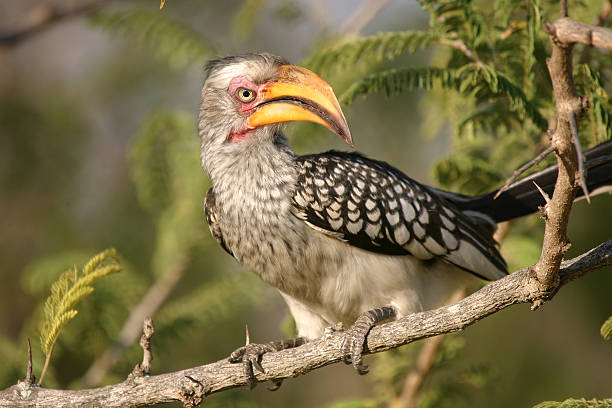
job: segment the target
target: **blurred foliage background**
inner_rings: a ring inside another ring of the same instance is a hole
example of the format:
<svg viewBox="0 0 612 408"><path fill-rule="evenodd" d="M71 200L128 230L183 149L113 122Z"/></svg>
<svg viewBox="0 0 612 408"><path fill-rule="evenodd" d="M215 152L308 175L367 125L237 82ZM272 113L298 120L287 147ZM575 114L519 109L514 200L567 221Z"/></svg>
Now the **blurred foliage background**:
<svg viewBox="0 0 612 408"><path fill-rule="evenodd" d="M45 358L38 341L44 302L54 281L68 268L81 265L104 248L115 247L124 270L101 280L59 337L45 386L75 388L120 382L142 358L139 346L122 331L129 314L145 299L156 298L153 374L180 369L224 358L242 342L247 321L254 341L263 342L291 335L291 322L280 296L235 262L212 241L201 210L208 182L199 162L199 145L195 125L206 59L241 52L269 51L311 68L331 82L342 102L359 151L397 166L417 180L464 193L480 193L500 186L514 169L545 148L547 121L555 112L545 60L551 49L540 25L557 17L557 2L498 0L493 7L489 1L371 1L370 18L361 1L251 0L215 2L168 0L162 12L155 0L113 2L85 16L66 20L24 41L0 47L0 226L0 388L8 387L25 376L27 338L32 339L35 374L39 375ZM603 398L612 395L612 345L599 336L599 327L612 312L610 269L591 274L566 287L538 312L530 312L527 305L512 307L444 340L419 396L419 407L516 407L572 397ZM422 345L418 343L366 359L373 365L370 376L362 377L340 364L286 382L278 392L237 390L210 396L206 406L265 407L379 407L397 397ZM592 107L580 124L584 146L610 139L610 54L576 47L576 84L589 97ZM611 237L612 196L606 195L575 205L569 228L572 257ZM539 255L543 223L534 215L513 223L501 246L511 270L534 263ZM298 154L345 147L325 129L309 124L292 124L287 132ZM40 9L38 0L0 3L0 27L16 27ZM570 15L578 21L595 22L604 0L570 1ZM52 6L69 7L78 1L54 0Z"/></svg>

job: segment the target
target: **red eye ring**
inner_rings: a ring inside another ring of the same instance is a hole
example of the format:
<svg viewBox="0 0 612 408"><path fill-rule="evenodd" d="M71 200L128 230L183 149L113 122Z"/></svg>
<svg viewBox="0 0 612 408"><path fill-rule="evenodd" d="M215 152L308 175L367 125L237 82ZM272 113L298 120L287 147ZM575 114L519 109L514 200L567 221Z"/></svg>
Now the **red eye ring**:
<svg viewBox="0 0 612 408"><path fill-rule="evenodd" d="M253 101L256 97L256 92L250 89L242 87L240 87L236 90L235 94L236 98L240 101L244 103L248 103Z"/></svg>

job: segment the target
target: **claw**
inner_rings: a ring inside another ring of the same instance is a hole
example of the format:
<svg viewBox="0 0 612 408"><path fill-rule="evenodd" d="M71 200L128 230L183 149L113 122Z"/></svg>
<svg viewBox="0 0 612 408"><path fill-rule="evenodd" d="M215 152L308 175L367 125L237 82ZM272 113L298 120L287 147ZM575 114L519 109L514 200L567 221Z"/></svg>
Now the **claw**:
<svg viewBox="0 0 612 408"><path fill-rule="evenodd" d="M245 325L245 345L240 347L231 353L228 359L231 363L243 362L243 371L248 385L251 389L255 387L257 383L254 370L264 373L265 371L260 362L261 356L266 353L274 350L269 345L261 344L251 343L250 338L250 333L247 325Z"/></svg>
<svg viewBox="0 0 612 408"><path fill-rule="evenodd" d="M274 391L278 390L281 386L283 382L282 378L277 380L271 380L271 381L273 384L274 385L266 388L270 391Z"/></svg>
<svg viewBox="0 0 612 408"><path fill-rule="evenodd" d="M244 374L247 380L247 383L251 389L254 388L257 382L255 375L255 370L262 373L266 373L260 361L264 353L278 351L288 348L297 347L304 343L304 338L298 338L290 340L276 341L264 344L251 343L248 325L245 328L245 345L240 347L231 353L228 359L229 362L234 363L242 362ZM278 389L282 383L282 380L273 380L273 387L268 388L272 391Z"/></svg>
<svg viewBox="0 0 612 408"><path fill-rule="evenodd" d="M249 360L254 368L256 368L259 372L263 373L265 372L260 362L259 361L259 357L262 355L252 355Z"/></svg>
<svg viewBox="0 0 612 408"><path fill-rule="evenodd" d="M395 312L393 308L387 306L366 312L359 317L353 326L346 331L342 346L342 359L345 364L352 364L358 374L363 375L368 373L368 366L364 365L362 356L367 334L373 326L380 322L395 316Z"/></svg>
<svg viewBox="0 0 612 408"><path fill-rule="evenodd" d="M348 330L342 347L343 355L343 362L348 365L352 364L356 371L361 375L368 374L368 366L363 365L363 360L362 356L363 350L363 345L365 342L366 334L360 329L353 327Z"/></svg>

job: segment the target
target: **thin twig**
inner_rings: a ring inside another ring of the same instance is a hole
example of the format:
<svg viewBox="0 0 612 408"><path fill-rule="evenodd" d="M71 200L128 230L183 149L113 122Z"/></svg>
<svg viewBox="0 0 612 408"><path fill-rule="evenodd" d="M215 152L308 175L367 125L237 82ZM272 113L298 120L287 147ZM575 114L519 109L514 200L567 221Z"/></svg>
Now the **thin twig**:
<svg viewBox="0 0 612 408"><path fill-rule="evenodd" d="M554 146L549 146L543 151L534 158L513 172L512 176L508 179L502 188L500 188L493 198L496 199L504 192L508 189L513 182L524 172L528 169L538 164L552 152L554 151Z"/></svg>
<svg viewBox="0 0 612 408"><path fill-rule="evenodd" d="M137 376L150 375L151 365L153 358L151 347L151 339L155 331L155 329L152 318L148 316L144 319L143 328L143 333L141 337L140 344L143 350L143 358L142 363L136 365L132 373L133 375Z"/></svg>
<svg viewBox="0 0 612 408"><path fill-rule="evenodd" d="M28 360L27 367L26 376L25 380L28 385L33 385L35 381L35 378L33 374L32 354L31 347L31 343L29 338L27 339L28 347Z"/></svg>
<svg viewBox="0 0 612 408"><path fill-rule="evenodd" d="M94 11L110 3L119 0L92 0L88 2L71 7L65 8L53 6L48 3L40 3L31 11L27 21L23 22L18 27L0 29L0 44L4 45L13 46L26 39L56 24Z"/></svg>
<svg viewBox="0 0 612 408"><path fill-rule="evenodd" d="M475 62L477 66L482 67L485 65L477 56L474 51L471 50L461 39L457 39L451 40L442 38L440 41L441 44L450 46L460 51L467 57L474 62Z"/></svg>
<svg viewBox="0 0 612 408"><path fill-rule="evenodd" d="M390 402L388 408L413 408L417 406L417 400L422 384L430 371L438 351L446 335L441 335L432 337L425 340L417 358L416 367L406 376L401 395Z"/></svg>
<svg viewBox="0 0 612 408"><path fill-rule="evenodd" d="M44 364L39 381L38 381L37 385L41 385L45 377L49 367L51 359L55 344L55 342L53 342L50 348L49 352L46 356Z"/></svg>
<svg viewBox="0 0 612 408"><path fill-rule="evenodd" d="M568 17L568 13L567 0L561 0L560 3L560 18Z"/></svg>
<svg viewBox="0 0 612 408"><path fill-rule="evenodd" d="M497 228L494 234L493 233L493 238L497 243L501 245L501 244L506 237L510 230L513 223L513 222L514 221L510 220L509 221L505 221L498 223Z"/></svg>

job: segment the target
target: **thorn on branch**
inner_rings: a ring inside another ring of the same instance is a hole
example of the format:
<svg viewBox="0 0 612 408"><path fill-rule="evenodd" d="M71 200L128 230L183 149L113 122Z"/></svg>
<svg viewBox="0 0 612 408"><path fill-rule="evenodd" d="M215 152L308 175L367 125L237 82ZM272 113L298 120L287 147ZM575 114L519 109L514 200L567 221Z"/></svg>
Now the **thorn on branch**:
<svg viewBox="0 0 612 408"><path fill-rule="evenodd" d="M266 387L267 390L273 392L279 390L283 382L283 379L272 379L271 381L273 385L271 386Z"/></svg>
<svg viewBox="0 0 612 408"><path fill-rule="evenodd" d="M555 26L550 23L547 22L543 23L543 31L550 36L554 43L555 39L558 43L558 38L556 35L556 31Z"/></svg>
<svg viewBox="0 0 612 408"><path fill-rule="evenodd" d="M35 377L33 374L32 354L31 349L31 343L29 338L27 339L28 347L28 361L26 375L25 382L30 386L32 386L35 382Z"/></svg>
<svg viewBox="0 0 612 408"><path fill-rule="evenodd" d="M245 325L245 334L246 332L245 339L245 346L248 346L250 343L250 335L248 325Z"/></svg>
<svg viewBox="0 0 612 408"><path fill-rule="evenodd" d="M140 344L143 349L143 359L142 363L136 365L133 371L132 370L132 375L138 377L143 376L147 376L150 374L151 364L153 357L151 349L151 339L155 331L155 328L151 317L147 316L144 320L143 327L143 333L140 342Z"/></svg>
<svg viewBox="0 0 612 408"><path fill-rule="evenodd" d="M530 308L533 311L537 310L540 307L544 304L544 301L541 299L537 299L535 300L534 300Z"/></svg>
<svg viewBox="0 0 612 408"><path fill-rule="evenodd" d="M534 181L533 182L533 183L540 193L544 199L546 204L542 207L539 207L539 211L543 219L548 219L548 211L550 203L550 198L546 192L542 190L538 184Z"/></svg>
<svg viewBox="0 0 612 408"><path fill-rule="evenodd" d="M522 166L518 169L514 171L512 175L493 197L493 199L497 199L502 193L506 191L515 180L523 173L528 169L538 164L539 163L554 150L554 147L551 145L538 155L534 158Z"/></svg>

